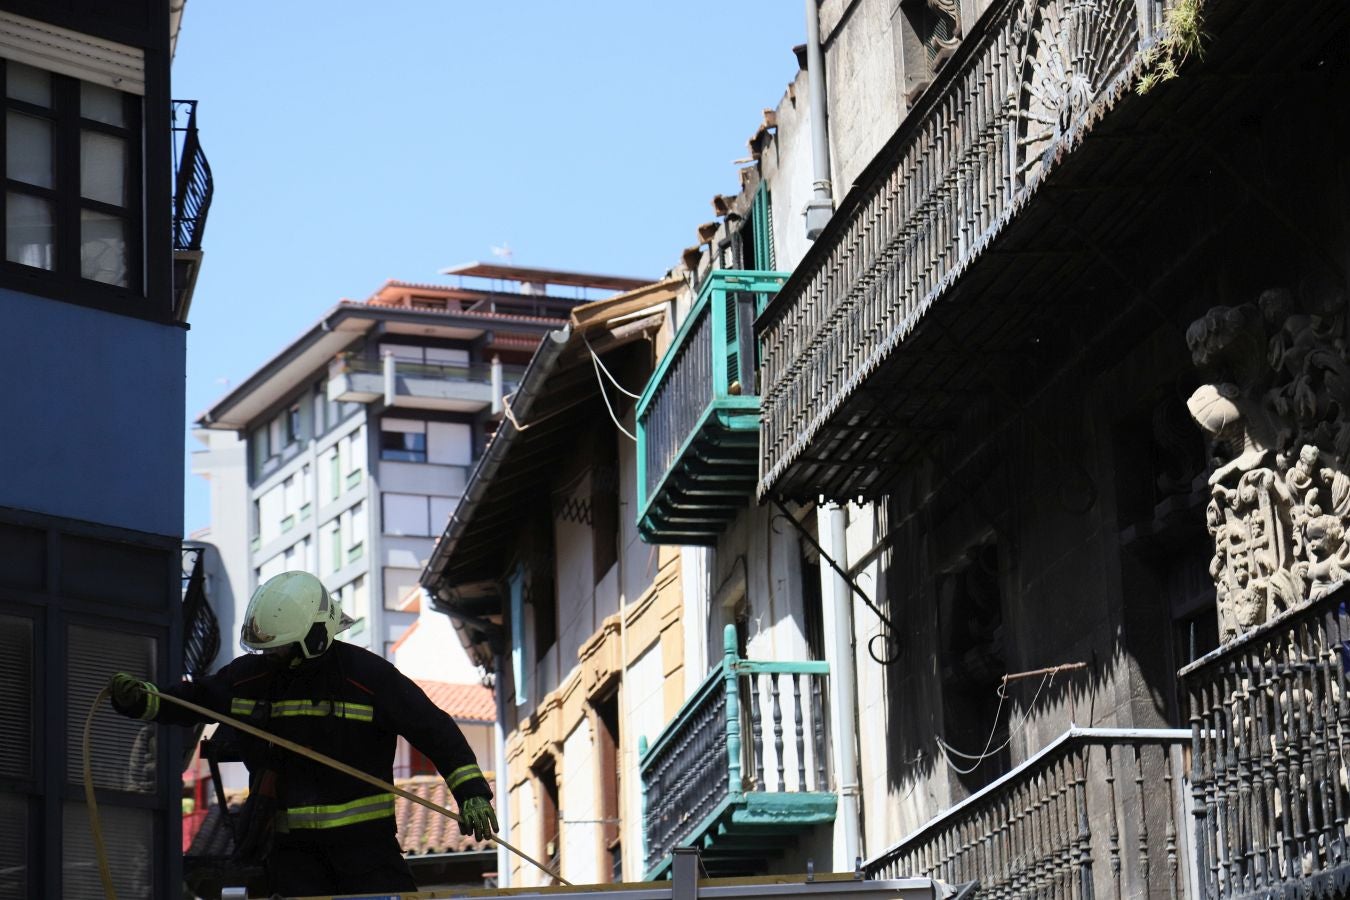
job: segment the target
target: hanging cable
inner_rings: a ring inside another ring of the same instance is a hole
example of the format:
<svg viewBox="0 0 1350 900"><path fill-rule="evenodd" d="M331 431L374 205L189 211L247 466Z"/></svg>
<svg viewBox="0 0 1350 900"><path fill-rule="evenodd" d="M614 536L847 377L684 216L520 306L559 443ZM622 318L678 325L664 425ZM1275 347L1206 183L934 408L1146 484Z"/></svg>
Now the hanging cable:
<svg viewBox="0 0 1350 900"><path fill-rule="evenodd" d="M640 399L642 395L633 393L622 386L608 369L590 344L584 333L581 335L586 346L592 357L595 362L618 390L633 399Z"/></svg>
<svg viewBox="0 0 1350 900"><path fill-rule="evenodd" d="M990 734L982 751L977 755L967 754L952 747L939 735L935 735L935 739L949 767L962 776L974 773L985 760L998 753L1010 745L1014 737L1021 732L1045 687L1053 682L1055 671L1051 670L1044 673L1041 683L1017 726L1009 731L1008 738L997 748L989 750L998 728L998 719L1006 699L1006 680L997 690L1000 699ZM968 770L959 766L952 760L952 755L974 761Z"/></svg>
<svg viewBox="0 0 1350 900"><path fill-rule="evenodd" d="M597 379L599 389L610 417L618 430L634 442L638 440L634 434L628 431L620 421L615 412L608 397L607 390L601 375L601 365L598 357L592 349L591 356ZM616 385L621 390L625 390L620 386L618 386L616 381Z"/></svg>

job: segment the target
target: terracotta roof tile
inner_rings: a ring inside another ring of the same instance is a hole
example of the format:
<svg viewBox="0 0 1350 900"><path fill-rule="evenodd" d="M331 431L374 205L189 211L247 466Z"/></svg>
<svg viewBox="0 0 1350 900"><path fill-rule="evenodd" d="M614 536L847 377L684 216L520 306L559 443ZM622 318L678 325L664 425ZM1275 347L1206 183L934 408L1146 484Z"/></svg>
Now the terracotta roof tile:
<svg viewBox="0 0 1350 900"><path fill-rule="evenodd" d="M471 836L462 835L456 822L449 818L403 797L397 797L396 803L397 837L403 852L407 855L476 851L492 849L490 842L479 842ZM396 786L438 804L458 812L458 807L443 780L438 776L424 775L395 781Z"/></svg>
<svg viewBox="0 0 1350 900"><path fill-rule="evenodd" d="M457 684L428 680L414 680L438 707L457 720L491 723L496 720L496 709L492 689L476 684Z"/></svg>

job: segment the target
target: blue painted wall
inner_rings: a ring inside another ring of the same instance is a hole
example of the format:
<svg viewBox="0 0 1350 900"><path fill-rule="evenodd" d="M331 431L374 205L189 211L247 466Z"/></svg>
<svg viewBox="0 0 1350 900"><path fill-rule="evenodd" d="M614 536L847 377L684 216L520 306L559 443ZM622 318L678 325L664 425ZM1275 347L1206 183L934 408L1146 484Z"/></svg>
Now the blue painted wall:
<svg viewBox="0 0 1350 900"><path fill-rule="evenodd" d="M185 424L185 330L0 289L0 480L0 505L47 513L163 535L181 536L183 517L183 436Z"/></svg>

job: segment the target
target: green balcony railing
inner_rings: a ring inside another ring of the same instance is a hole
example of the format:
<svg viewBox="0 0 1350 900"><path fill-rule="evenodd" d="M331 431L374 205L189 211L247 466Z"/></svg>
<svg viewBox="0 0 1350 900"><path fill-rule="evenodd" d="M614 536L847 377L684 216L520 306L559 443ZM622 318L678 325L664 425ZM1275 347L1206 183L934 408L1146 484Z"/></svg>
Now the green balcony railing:
<svg viewBox="0 0 1350 900"><path fill-rule="evenodd" d="M672 848L696 845L704 850L703 860L711 875L760 874L774 850L789 847L794 834L833 820L838 799L830 789L826 722L828 665L825 661L769 662L739 659L734 625L724 631L724 657L649 749L639 742L639 768L643 795L646 880L661 877L669 867Z"/></svg>
<svg viewBox="0 0 1350 900"><path fill-rule="evenodd" d="M753 336L753 320L789 276L780 272L713 270L706 279L690 311L637 404L639 532L650 543L711 544L752 493L757 473L759 412L757 348Z"/></svg>

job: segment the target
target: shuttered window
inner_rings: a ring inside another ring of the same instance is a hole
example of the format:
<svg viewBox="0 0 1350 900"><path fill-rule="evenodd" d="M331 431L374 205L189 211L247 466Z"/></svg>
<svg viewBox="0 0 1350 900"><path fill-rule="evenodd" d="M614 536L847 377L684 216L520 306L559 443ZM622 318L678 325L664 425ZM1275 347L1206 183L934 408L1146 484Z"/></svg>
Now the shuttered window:
<svg viewBox="0 0 1350 900"><path fill-rule="evenodd" d="M0 900L25 900L34 895L29 889L28 857L29 853L29 831L28 798L22 795L0 793Z"/></svg>
<svg viewBox="0 0 1350 900"><path fill-rule="evenodd" d="M72 784L83 784L82 740L85 720L91 705L114 672L125 672L153 681L156 668L156 642L148 636L72 625L68 630L66 754L67 779ZM147 794L155 793L156 758L155 737L156 724L122 717L106 701L96 713L92 733L91 759L94 782L97 787Z"/></svg>
<svg viewBox="0 0 1350 900"><path fill-rule="evenodd" d="M142 898L153 896L152 869L155 855L153 841L154 813L148 810L111 806L100 802L98 808L103 836L117 896ZM99 874L87 807L81 802L66 802L63 807L62 876L63 886L61 896L66 900L106 900Z"/></svg>
<svg viewBox="0 0 1350 900"><path fill-rule="evenodd" d="M32 749L34 745L33 732L34 683L33 668L33 625L29 619L13 616L0 616L0 683L6 687L0 694L0 771L0 777L20 780L33 777Z"/></svg>

